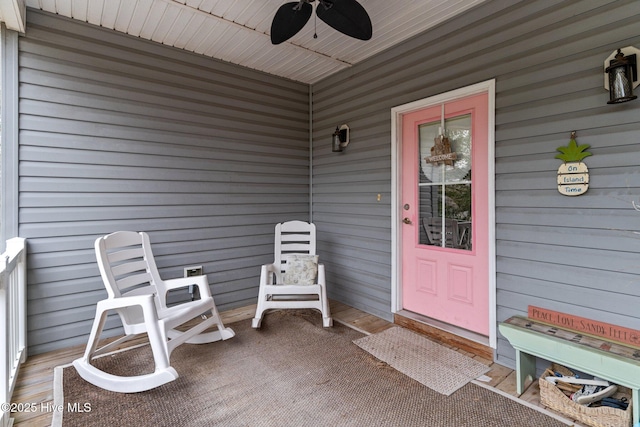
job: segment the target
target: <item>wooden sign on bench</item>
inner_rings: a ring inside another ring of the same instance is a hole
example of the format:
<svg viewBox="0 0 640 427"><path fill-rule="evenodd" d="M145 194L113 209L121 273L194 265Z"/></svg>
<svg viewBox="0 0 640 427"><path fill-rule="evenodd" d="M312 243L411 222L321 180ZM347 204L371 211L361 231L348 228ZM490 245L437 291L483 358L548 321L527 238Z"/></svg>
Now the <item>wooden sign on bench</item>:
<svg viewBox="0 0 640 427"><path fill-rule="evenodd" d="M598 337L617 342L640 349L640 331L590 319L550 310L534 306L528 306L528 318L543 323L556 326L589 335Z"/></svg>

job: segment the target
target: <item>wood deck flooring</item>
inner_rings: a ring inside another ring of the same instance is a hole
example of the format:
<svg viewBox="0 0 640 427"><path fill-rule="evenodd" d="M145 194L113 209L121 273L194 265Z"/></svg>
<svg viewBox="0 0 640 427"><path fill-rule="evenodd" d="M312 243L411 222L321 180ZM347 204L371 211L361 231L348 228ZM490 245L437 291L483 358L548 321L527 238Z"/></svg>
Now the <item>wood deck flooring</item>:
<svg viewBox="0 0 640 427"><path fill-rule="evenodd" d="M28 358L26 362L22 365L12 399L12 403L23 404L28 404L38 408L46 408L48 404L53 405L53 373L56 366L68 364L82 355L85 346L79 346L33 356ZM380 332L394 325L390 322L335 301L331 301L331 312L335 322L340 322L367 334ZM441 343L481 362L489 366L490 370L486 375L491 378L488 385L509 395L517 396L515 375L514 371L485 358L461 349L455 348L445 343ZM52 413L38 410L33 412L19 412L12 414L14 421L14 426L25 427L43 427L51 425ZM252 305L220 313L223 321L227 325L237 321L252 318L255 312L255 305ZM526 404L543 407L539 402L539 388L535 380L519 398Z"/></svg>

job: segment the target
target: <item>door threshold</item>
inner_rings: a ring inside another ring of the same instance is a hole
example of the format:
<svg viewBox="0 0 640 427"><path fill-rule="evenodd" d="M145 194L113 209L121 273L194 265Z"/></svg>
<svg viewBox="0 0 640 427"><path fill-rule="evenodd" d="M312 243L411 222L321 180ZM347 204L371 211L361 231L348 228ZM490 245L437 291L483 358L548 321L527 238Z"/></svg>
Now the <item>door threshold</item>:
<svg viewBox="0 0 640 427"><path fill-rule="evenodd" d="M422 315L405 310L401 310L394 314L394 323L425 335L435 340L469 352L491 361L494 361L494 351L490 346L489 337Z"/></svg>

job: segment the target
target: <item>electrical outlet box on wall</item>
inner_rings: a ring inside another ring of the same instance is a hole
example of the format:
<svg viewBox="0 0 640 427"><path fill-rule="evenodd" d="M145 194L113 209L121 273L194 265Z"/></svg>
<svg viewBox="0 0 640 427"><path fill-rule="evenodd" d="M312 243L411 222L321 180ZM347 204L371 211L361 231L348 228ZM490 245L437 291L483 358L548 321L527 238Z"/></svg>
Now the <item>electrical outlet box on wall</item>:
<svg viewBox="0 0 640 427"><path fill-rule="evenodd" d="M203 267L201 266L192 266L188 267L184 267L184 277L189 277L203 275Z"/></svg>

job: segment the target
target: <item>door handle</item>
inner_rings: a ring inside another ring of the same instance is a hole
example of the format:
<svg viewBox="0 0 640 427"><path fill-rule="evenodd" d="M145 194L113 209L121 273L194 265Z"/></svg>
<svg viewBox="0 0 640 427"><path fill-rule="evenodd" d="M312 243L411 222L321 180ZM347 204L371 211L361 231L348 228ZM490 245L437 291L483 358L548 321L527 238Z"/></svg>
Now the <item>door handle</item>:
<svg viewBox="0 0 640 427"><path fill-rule="evenodd" d="M409 218L405 217L403 220L404 225L405 224L407 224L411 225L412 223L412 222Z"/></svg>

